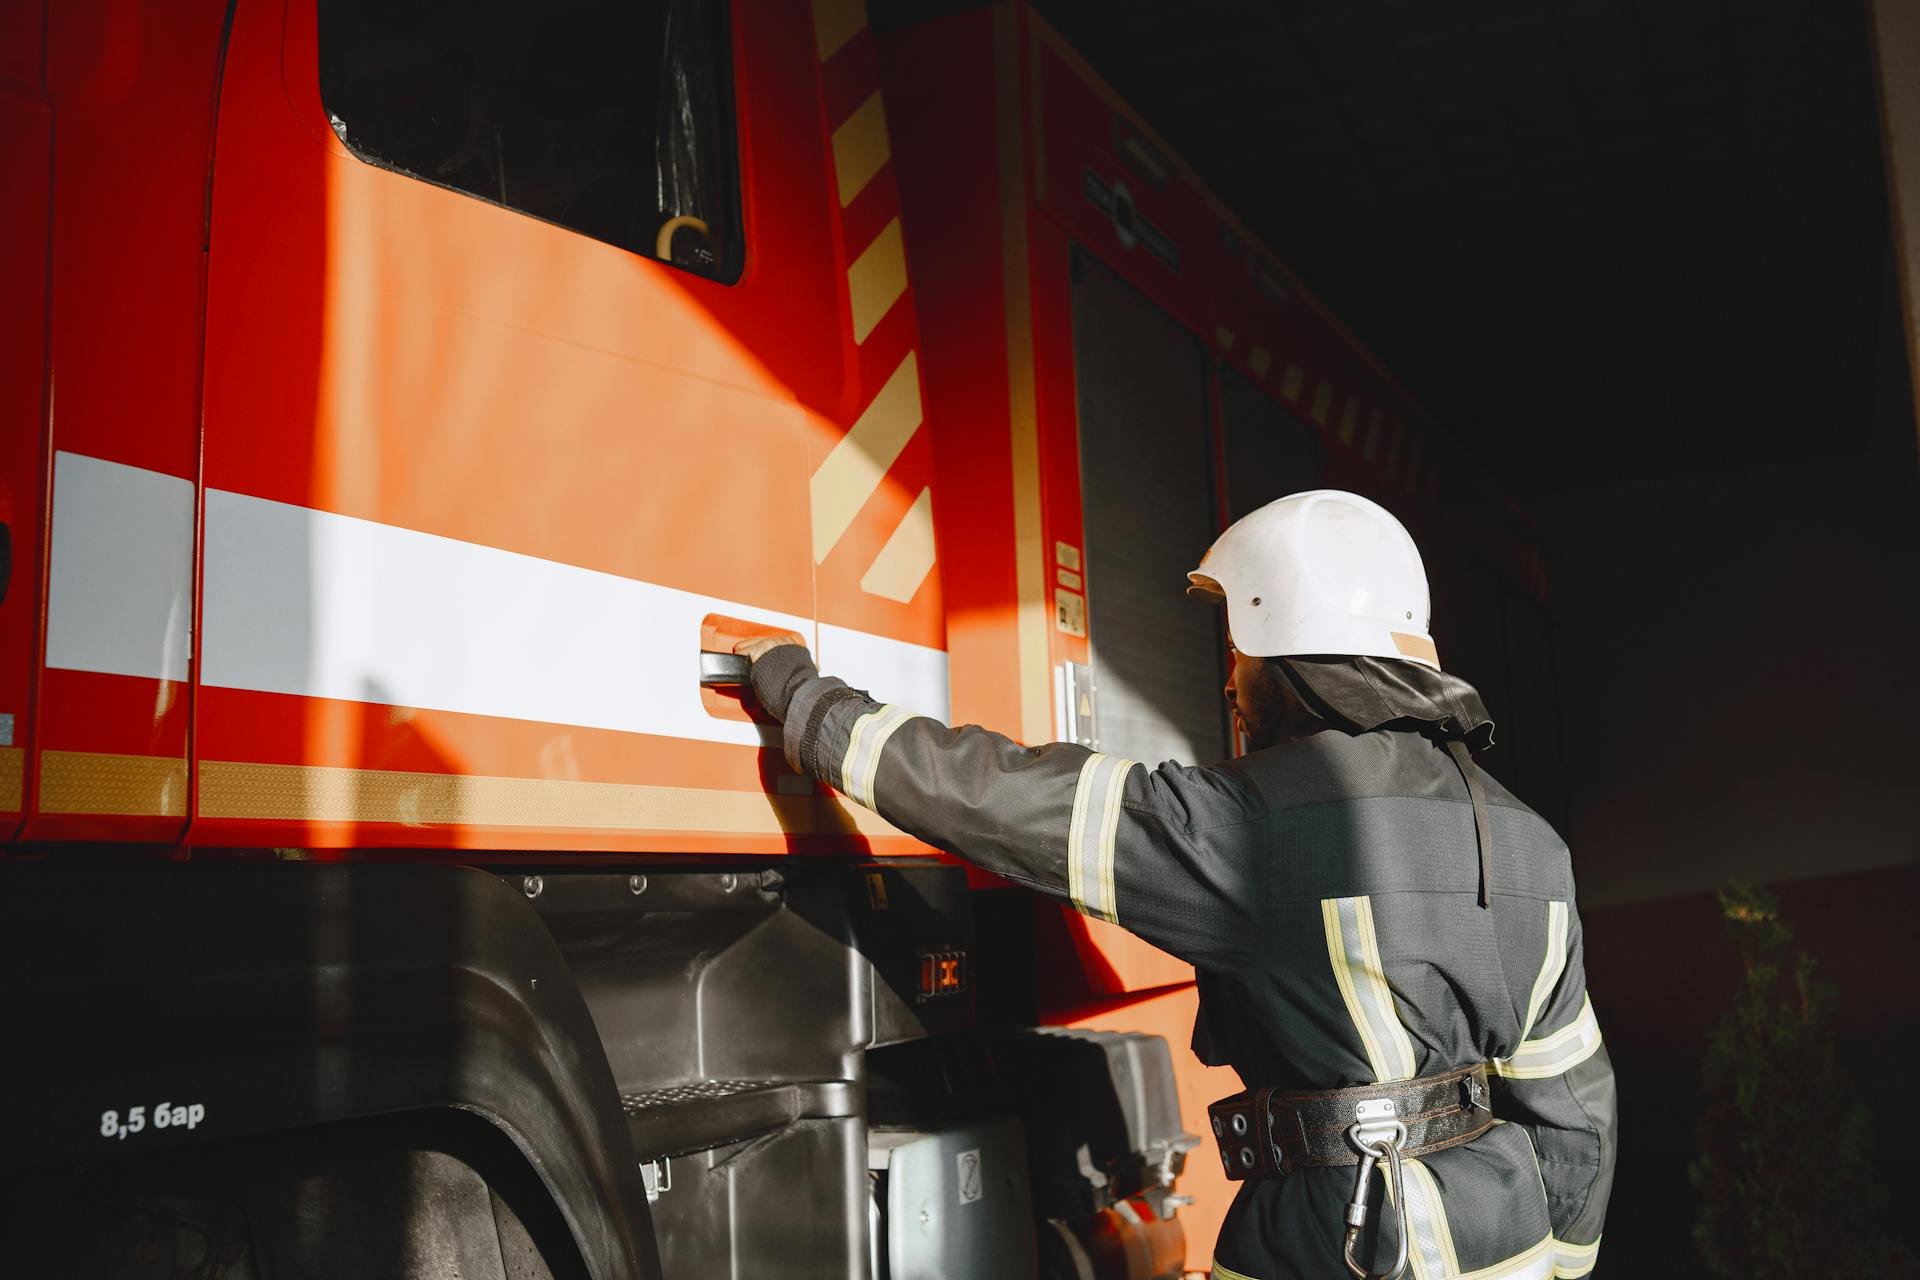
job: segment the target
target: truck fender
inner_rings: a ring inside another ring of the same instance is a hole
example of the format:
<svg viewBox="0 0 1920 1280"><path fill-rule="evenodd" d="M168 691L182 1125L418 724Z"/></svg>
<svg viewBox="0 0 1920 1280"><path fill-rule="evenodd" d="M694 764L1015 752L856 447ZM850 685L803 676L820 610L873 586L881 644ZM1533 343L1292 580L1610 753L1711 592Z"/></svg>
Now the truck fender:
<svg viewBox="0 0 1920 1280"><path fill-rule="evenodd" d="M539 1174L597 1280L654 1280L660 1269L648 1205L606 1056L581 993L547 929L518 886L480 870L452 866L300 863L72 864L15 861L0 863L0 1084L12 1112L0 1170L100 1160L136 1151L422 1108L453 1107L479 1114L507 1135Z"/></svg>

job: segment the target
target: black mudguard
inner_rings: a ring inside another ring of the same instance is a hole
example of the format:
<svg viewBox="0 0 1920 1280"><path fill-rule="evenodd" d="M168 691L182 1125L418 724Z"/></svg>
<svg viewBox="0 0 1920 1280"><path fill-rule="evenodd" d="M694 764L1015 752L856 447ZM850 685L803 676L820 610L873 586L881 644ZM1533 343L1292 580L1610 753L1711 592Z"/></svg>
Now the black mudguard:
<svg viewBox="0 0 1920 1280"><path fill-rule="evenodd" d="M0 1170L91 1161L168 1146L422 1108L456 1107L481 1115L510 1137L541 1177L573 1234L583 1262L598 1280L654 1280L660 1268L648 1208L607 1059L582 996L544 924L517 887L481 870L430 866L273 864L74 865L11 862L0 864L0 1091L8 1103Z"/></svg>

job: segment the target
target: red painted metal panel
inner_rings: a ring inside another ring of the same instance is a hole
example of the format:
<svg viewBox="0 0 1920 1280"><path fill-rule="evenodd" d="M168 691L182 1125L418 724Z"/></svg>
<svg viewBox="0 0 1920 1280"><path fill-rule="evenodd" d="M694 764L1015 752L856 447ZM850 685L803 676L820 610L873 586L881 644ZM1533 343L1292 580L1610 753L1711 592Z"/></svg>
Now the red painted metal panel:
<svg viewBox="0 0 1920 1280"><path fill-rule="evenodd" d="M0 523L5 525L9 546L4 597L0 597L0 716L7 732L0 734L0 842L19 831L29 799L27 762L33 724L32 692L39 644L45 511L46 289L51 191L52 111L39 89L39 30L25 23L25 10L39 18L39 5L6 5L9 34L0 34L0 49L15 37L26 47L10 47L9 58L32 50L31 67L9 62L0 89L0 170L10 175L10 194L0 205ZM30 82L15 79L30 72Z"/></svg>

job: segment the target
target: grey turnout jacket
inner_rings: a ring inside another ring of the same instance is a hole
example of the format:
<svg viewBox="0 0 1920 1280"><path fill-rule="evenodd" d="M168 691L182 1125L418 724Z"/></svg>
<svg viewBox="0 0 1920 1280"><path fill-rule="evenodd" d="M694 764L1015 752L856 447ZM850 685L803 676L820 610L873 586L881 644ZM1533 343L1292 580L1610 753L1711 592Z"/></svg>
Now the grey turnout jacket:
<svg viewBox="0 0 1920 1280"><path fill-rule="evenodd" d="M783 722L789 761L920 839L1130 931L1197 967L1201 1003L1193 1047L1204 1062L1232 1065L1248 1088L1321 1089L1428 1076L1484 1060L1494 1076L1496 1125L1471 1143L1405 1162L1410 1271L1415 1280L1578 1277L1594 1268L1616 1158L1613 1074L1586 989L1569 853L1550 826L1490 778L1486 780L1494 859L1489 906L1479 906L1480 866L1473 813L1463 776L1445 750L1416 732L1322 732L1212 767L1148 766L1065 743L1030 749L980 727L950 728L819 676L805 649L789 645L762 656L752 673L760 701ZM1221 1229L1213 1274L1220 1280L1342 1277L1343 1210L1354 1185L1352 1168L1306 1168L1284 1178L1244 1183ZM1378 1207L1360 1252L1383 1271L1395 1256L1397 1215Z"/></svg>

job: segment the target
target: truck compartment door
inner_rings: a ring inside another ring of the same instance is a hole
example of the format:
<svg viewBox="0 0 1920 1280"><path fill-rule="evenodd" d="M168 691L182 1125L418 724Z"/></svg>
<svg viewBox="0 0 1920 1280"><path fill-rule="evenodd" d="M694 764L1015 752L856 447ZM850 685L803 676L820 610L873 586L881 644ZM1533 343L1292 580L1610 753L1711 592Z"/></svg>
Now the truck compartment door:
<svg viewBox="0 0 1920 1280"><path fill-rule="evenodd" d="M1087 608L1095 694L1094 738L1098 749L1148 762L1213 763L1229 754L1221 695L1223 647L1218 612L1182 601L1187 572L1195 567L1217 533L1207 418L1208 371L1203 347L1195 337L1086 255L1078 254L1073 287L1074 346L1083 496Z"/></svg>

